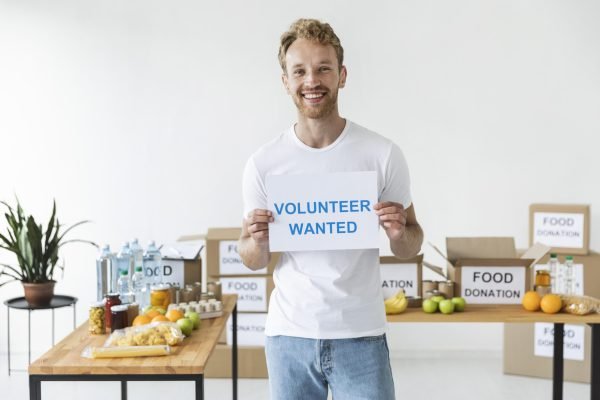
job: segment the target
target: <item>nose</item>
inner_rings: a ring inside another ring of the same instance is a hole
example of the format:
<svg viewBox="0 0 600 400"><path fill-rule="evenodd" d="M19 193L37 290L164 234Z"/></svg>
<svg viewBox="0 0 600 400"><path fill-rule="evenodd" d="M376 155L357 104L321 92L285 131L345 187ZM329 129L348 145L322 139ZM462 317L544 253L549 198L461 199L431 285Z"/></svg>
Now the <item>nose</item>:
<svg viewBox="0 0 600 400"><path fill-rule="evenodd" d="M320 80L318 75L318 71L310 70L305 74L304 85L310 88L319 86L320 84Z"/></svg>

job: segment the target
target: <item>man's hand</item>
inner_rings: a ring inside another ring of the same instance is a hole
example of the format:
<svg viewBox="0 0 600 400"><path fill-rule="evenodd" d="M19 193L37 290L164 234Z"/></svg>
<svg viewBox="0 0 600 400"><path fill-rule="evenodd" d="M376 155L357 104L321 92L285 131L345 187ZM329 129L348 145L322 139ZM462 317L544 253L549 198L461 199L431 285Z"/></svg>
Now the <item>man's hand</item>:
<svg viewBox="0 0 600 400"><path fill-rule="evenodd" d="M255 209L248 214L248 217L243 220L243 230L242 237L251 237L257 245L263 247L268 246L269 238L269 232L268 223L274 221L271 211L262 209Z"/></svg>
<svg viewBox="0 0 600 400"><path fill-rule="evenodd" d="M379 222L384 229L388 237L392 241L394 241L402 238L406 232L407 212L401 203L389 202L381 202L374 205L375 212L379 217Z"/></svg>

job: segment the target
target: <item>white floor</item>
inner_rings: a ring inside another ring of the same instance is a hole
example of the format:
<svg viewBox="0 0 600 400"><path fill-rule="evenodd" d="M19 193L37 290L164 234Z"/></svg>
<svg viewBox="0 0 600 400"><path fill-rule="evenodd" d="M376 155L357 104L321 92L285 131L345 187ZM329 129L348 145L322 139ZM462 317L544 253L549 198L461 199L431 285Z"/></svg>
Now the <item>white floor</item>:
<svg viewBox="0 0 600 400"><path fill-rule="evenodd" d="M542 400L551 399L552 382L550 380L504 375L502 371L502 360L500 356L489 355L461 357L451 354L447 356L441 354L435 358L412 357L408 358L392 358L392 364L396 388L397 399L490 400ZM110 382L94 383L49 382L42 384L42 400L120 400L119 384ZM182 400L193 398L193 384L186 382L133 382L129 384L128 400L143 400L163 398ZM11 376L7 376L6 354L0 357L0 399L7 400L28 399L28 378L26 372L13 372ZM269 400L267 379L239 379L239 400ZM205 384L205 398L209 400L226 400L231 398L231 381L227 379L206 379ZM564 388L564 400L577 400L590 399L590 385L565 382ZM13 368L24 366L25 358L17 356L12 360Z"/></svg>

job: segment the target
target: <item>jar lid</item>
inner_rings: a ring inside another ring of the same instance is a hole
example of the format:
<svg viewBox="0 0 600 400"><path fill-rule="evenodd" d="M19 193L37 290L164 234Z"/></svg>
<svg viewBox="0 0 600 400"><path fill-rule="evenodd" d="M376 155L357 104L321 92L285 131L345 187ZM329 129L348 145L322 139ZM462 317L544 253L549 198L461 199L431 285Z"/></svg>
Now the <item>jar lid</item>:
<svg viewBox="0 0 600 400"><path fill-rule="evenodd" d="M120 312L127 311L128 309L128 305L114 305L116 306L112 306L111 309L112 312Z"/></svg>
<svg viewBox="0 0 600 400"><path fill-rule="evenodd" d="M170 285L163 283L157 283L151 287L151 290L168 290L170 287Z"/></svg>
<svg viewBox="0 0 600 400"><path fill-rule="evenodd" d="M119 293L108 293L103 296L106 298L110 298L119 297Z"/></svg>
<svg viewBox="0 0 600 400"><path fill-rule="evenodd" d="M97 301L95 302L91 302L89 306L91 307L89 308L104 308L104 306L105 306L103 301Z"/></svg>

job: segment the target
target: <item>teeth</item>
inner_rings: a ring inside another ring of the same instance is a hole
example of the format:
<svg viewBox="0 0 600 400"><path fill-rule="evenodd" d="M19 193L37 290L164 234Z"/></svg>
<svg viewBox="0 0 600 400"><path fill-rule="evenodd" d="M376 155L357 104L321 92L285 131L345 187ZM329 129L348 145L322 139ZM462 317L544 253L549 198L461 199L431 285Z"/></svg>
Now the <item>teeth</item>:
<svg viewBox="0 0 600 400"><path fill-rule="evenodd" d="M314 94L310 93L312 94L304 94L304 97L308 99L314 99L319 98L323 96L323 94Z"/></svg>

